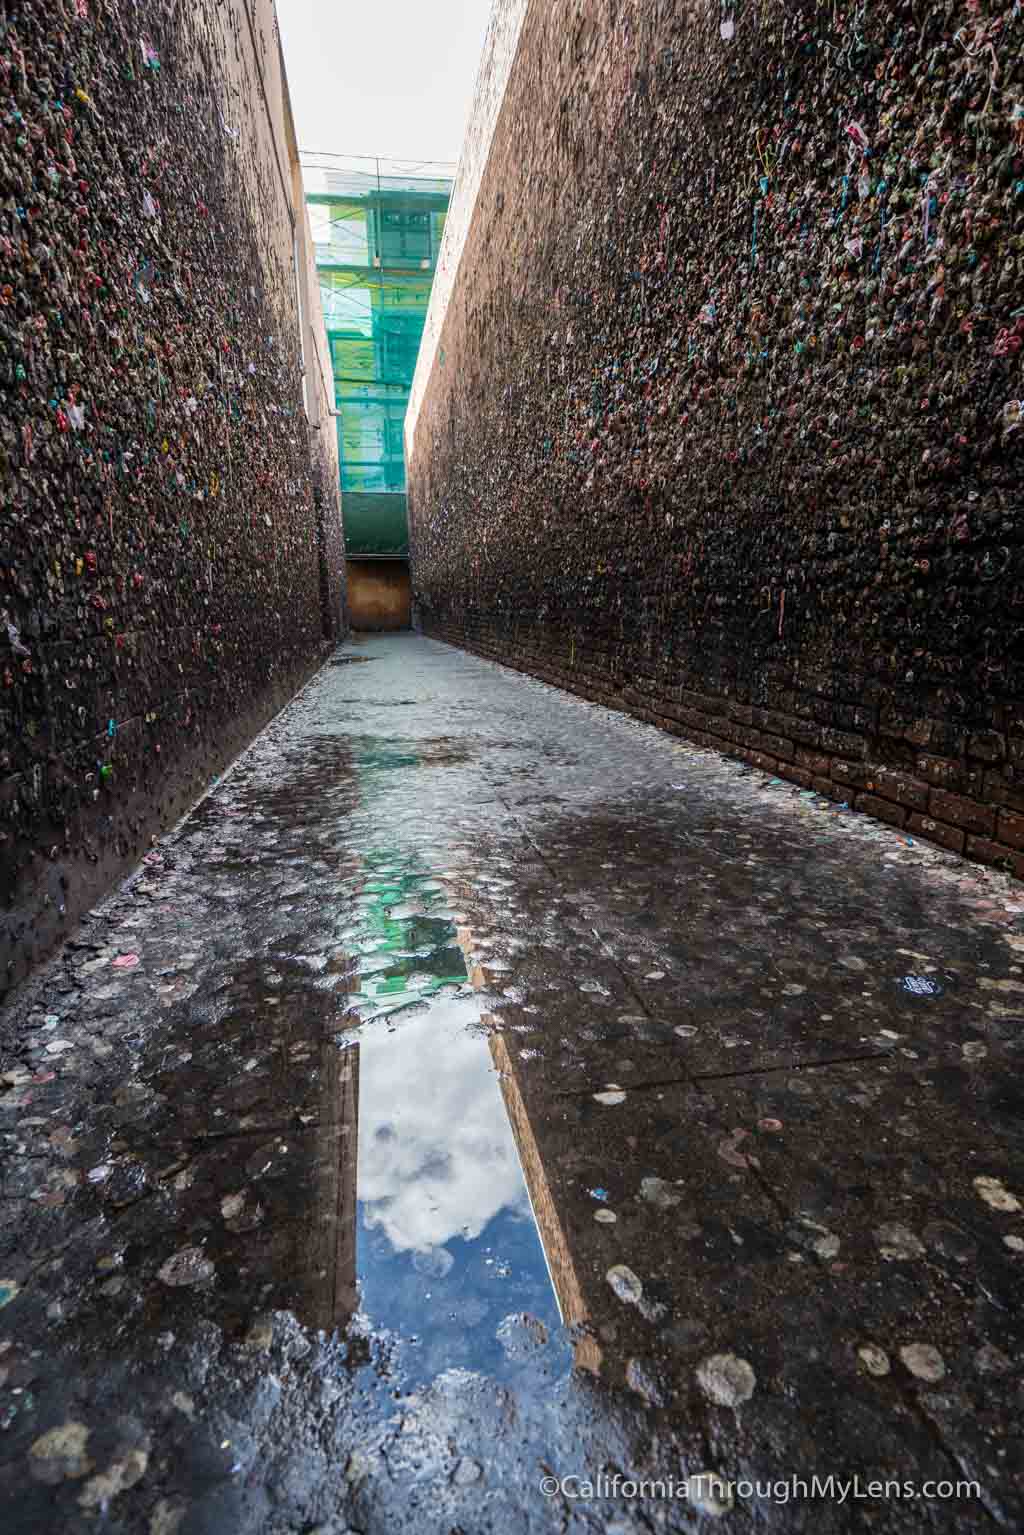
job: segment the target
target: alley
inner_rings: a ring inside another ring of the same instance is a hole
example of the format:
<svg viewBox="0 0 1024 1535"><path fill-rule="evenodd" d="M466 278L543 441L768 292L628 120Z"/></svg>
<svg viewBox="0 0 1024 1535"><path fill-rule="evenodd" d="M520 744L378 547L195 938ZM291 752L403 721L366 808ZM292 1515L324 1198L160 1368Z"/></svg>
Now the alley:
<svg viewBox="0 0 1024 1535"><path fill-rule="evenodd" d="M7 1532L328 1532L690 1529L699 1512L724 1528L958 1530L1021 1527L1020 1267L1024 1260L1020 1043L1024 1011L1024 897L1020 885L809 793L432 640L401 634L343 646L14 1002L0 1021L3 1232L0 1263L0 1494ZM787 1501L784 1478L912 1483L910 1491L841 1503L812 1489ZM581 1483L720 1476L737 1489L692 1479L686 1495L581 1495ZM973 1482L945 1498L922 1487Z"/></svg>

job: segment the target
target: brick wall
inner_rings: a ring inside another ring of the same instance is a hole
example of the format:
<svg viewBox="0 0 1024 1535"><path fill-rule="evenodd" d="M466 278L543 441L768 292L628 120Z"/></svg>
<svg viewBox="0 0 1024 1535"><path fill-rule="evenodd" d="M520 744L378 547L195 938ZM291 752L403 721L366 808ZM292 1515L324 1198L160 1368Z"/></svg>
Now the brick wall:
<svg viewBox="0 0 1024 1535"><path fill-rule="evenodd" d="M419 408L408 443L413 576L428 631L724 751L970 856L1024 873L1024 652L1016 636L1024 611L1022 357L1024 334L1024 17L1012 4L732 5L660 0L532 0L527 9L470 222L448 259L458 268L418 390Z"/></svg>
<svg viewBox="0 0 1024 1535"><path fill-rule="evenodd" d="M317 381L319 310L300 316L301 274L309 259L304 207L294 192L294 147L272 0L202 0L171 7L154 0L22 0L0 23L3 112L0 127L6 201L0 211L0 908L0 996L183 809L306 677L343 621L341 533L335 433L311 430L327 389Z"/></svg>

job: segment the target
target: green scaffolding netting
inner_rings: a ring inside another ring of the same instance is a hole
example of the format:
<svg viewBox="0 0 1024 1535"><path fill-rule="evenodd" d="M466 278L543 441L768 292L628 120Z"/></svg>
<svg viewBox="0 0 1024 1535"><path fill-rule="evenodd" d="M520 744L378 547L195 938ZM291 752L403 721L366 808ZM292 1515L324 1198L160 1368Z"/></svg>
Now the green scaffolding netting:
<svg viewBox="0 0 1024 1535"><path fill-rule="evenodd" d="M303 161L322 303L334 375L342 491L360 496L361 526L366 524L364 497L405 494L404 421L451 192L449 169L432 162L405 163L308 154ZM347 537L348 553L359 552Z"/></svg>

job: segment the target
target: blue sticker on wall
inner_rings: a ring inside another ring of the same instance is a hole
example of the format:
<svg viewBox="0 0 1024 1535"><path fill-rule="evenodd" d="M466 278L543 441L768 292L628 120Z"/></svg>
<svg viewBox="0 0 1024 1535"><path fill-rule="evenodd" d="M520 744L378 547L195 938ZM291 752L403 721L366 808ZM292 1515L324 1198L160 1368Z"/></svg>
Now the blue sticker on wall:
<svg viewBox="0 0 1024 1535"><path fill-rule="evenodd" d="M902 990L912 995L923 996L937 996L943 994L944 988L940 981L931 977L916 975L907 975L900 978L898 984Z"/></svg>

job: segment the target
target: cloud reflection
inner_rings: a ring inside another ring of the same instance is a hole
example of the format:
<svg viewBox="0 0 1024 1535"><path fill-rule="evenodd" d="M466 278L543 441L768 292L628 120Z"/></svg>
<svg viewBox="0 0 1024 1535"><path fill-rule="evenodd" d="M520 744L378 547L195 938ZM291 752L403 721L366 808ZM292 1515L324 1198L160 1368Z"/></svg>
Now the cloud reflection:
<svg viewBox="0 0 1024 1535"><path fill-rule="evenodd" d="M450 1266L436 1250L454 1236L473 1240L503 1207L530 1208L515 1146L485 1038L465 1031L481 1014L477 997L437 998L428 1011L401 1022L394 1033L371 1028L364 1031L361 1048L358 1190L365 1227L382 1229L396 1250L434 1255L438 1274Z"/></svg>

